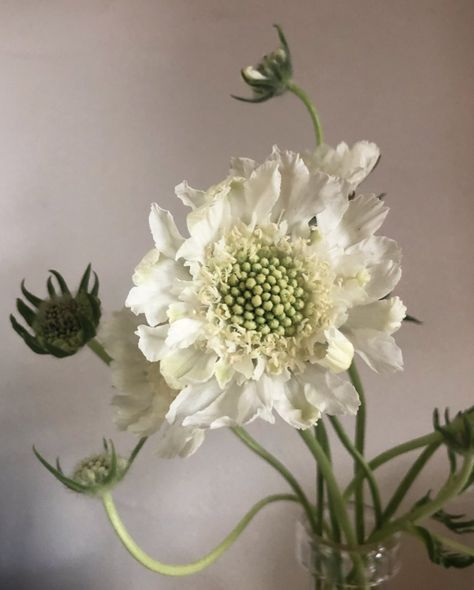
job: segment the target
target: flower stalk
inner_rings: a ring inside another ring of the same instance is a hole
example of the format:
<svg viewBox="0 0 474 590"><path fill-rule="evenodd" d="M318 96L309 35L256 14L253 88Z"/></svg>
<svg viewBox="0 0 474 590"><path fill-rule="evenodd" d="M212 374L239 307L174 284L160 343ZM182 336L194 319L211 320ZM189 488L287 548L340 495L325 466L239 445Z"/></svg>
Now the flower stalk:
<svg viewBox="0 0 474 590"><path fill-rule="evenodd" d="M257 514L265 507L270 504L281 501L297 502L299 498L290 494L280 494L268 496L255 504L240 521L224 540L211 551L200 559L191 563L179 565L164 563L153 558L144 551L134 540L126 528L117 511L113 498L110 493L104 493L101 499L109 521L123 545L133 558L146 568L153 572L168 576L188 576L199 572L207 568L219 558L237 539Z"/></svg>

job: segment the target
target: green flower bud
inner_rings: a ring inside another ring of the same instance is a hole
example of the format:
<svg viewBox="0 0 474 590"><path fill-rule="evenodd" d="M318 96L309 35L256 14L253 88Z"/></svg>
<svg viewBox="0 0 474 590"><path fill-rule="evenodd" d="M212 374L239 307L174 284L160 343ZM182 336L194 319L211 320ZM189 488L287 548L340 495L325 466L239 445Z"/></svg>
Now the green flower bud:
<svg viewBox="0 0 474 590"><path fill-rule="evenodd" d="M137 443L128 460L116 454L113 442L104 440L104 451L90 456L80 461L69 478L64 473L57 458L55 467L43 458L39 452L33 447L34 454L46 469L59 481L69 489L75 492L94 496L98 496L111 489L122 480L145 442L146 436Z"/></svg>
<svg viewBox="0 0 474 590"><path fill-rule="evenodd" d="M439 409L435 409L433 415L433 425L435 430L442 435L444 444L453 452L461 454L468 454L474 452L474 406L467 410L457 413L453 420L450 419L449 410L446 410L444 415L445 423L442 427L440 422Z"/></svg>
<svg viewBox="0 0 474 590"><path fill-rule="evenodd" d="M17 309L29 327L30 331L20 324L12 314L10 318L13 329L19 334L30 349L39 354L50 354L59 358L70 356L76 353L90 340L95 337L101 314L100 307L100 301L98 297L99 281L95 272L93 285L89 291L89 284L91 273L91 265L88 265L82 277L76 295L72 294L62 276L57 271L52 270L47 282L48 297L42 300L28 291L22 280L21 289L24 297L31 307L22 300L17 298ZM53 276L56 280L57 286L53 284Z"/></svg>
<svg viewBox="0 0 474 590"><path fill-rule="evenodd" d="M291 79L292 75L292 67L290 51L285 37L281 29L278 25L274 25L277 30L281 46L270 54L263 57L260 63L255 66L249 66L241 70L242 77L246 84L252 89L253 97L247 98L232 95L235 99L247 102L260 103L282 94L287 90L287 86ZM260 256L265 256L261 252Z"/></svg>

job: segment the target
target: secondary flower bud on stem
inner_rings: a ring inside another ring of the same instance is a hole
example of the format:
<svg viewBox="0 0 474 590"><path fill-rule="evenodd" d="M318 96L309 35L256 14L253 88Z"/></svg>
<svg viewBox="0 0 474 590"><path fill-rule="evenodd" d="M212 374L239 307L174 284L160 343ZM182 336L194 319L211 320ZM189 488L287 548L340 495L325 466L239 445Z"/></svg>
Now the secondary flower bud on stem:
<svg viewBox="0 0 474 590"><path fill-rule="evenodd" d="M9 316L13 328L22 338L29 348L38 354L48 354L60 358L70 356L77 352L96 335L101 313L98 295L99 283L97 276L94 272L94 283L89 291L89 284L91 273L91 265L89 264L81 279L77 293L73 295L59 272L52 270L47 282L48 298L40 299L28 291L22 280L21 289L24 297L31 307L26 304L21 298L16 301L17 309L30 329L29 331L19 323L13 315ZM56 280L57 286L53 282L53 276Z"/></svg>

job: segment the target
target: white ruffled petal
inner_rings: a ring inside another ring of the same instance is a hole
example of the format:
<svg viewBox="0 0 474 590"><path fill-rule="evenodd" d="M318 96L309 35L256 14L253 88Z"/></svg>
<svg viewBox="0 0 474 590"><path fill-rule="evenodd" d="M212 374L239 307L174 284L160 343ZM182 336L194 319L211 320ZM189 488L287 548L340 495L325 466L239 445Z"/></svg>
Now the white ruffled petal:
<svg viewBox="0 0 474 590"><path fill-rule="evenodd" d="M217 355L211 352L206 352L194 347L189 348L173 350L163 357L161 363L161 373L172 388L179 389L185 385L196 383L202 383L208 381L214 373L215 364L217 360Z"/></svg>
<svg viewBox="0 0 474 590"><path fill-rule="evenodd" d="M236 157L231 159L230 166L229 175L233 177L249 178L254 170L258 167L258 163L251 159L247 158Z"/></svg>
<svg viewBox="0 0 474 590"><path fill-rule="evenodd" d="M184 242L176 254L177 259L181 257L188 261L203 261L206 247L210 243L217 241L221 236L229 227L232 221L232 217L228 200L224 198L220 198L214 200L207 205L195 210L189 214L187 219L188 227L191 237Z"/></svg>
<svg viewBox="0 0 474 590"><path fill-rule="evenodd" d="M315 169L323 171L330 175L342 178L346 180L350 183L353 191L367 177L374 168L380 157L380 150L375 144L367 141L359 141L350 148L346 143L342 142L335 148L323 144L317 147L315 151L304 155L305 161L310 169Z"/></svg>
<svg viewBox="0 0 474 590"><path fill-rule="evenodd" d="M379 373L387 373L403 370L403 363L402 352L391 335L377 330L360 328L362 329L351 330L350 336L357 354L367 363L370 368Z"/></svg>
<svg viewBox="0 0 474 590"><path fill-rule="evenodd" d="M151 207L151 211L149 217L149 223L152 234L157 250L170 258L174 258L177 250L181 245L184 240L177 228L171 213L161 208L155 202Z"/></svg>
<svg viewBox="0 0 474 590"><path fill-rule="evenodd" d="M344 332L360 329L371 329L380 331L388 334L392 334L399 329L406 314L406 307L398 296L387 299L374 302L367 305L355 307L349 311L347 320L344 326Z"/></svg>
<svg viewBox="0 0 474 590"><path fill-rule="evenodd" d="M167 308L175 300L181 289L181 282L190 276L181 264L165 257L160 257L158 250L152 250L142 260L137 267L133 276L133 280L136 286L131 289L125 303L135 314L145 313L147 321L150 325L155 325L167 320Z"/></svg>
<svg viewBox="0 0 474 590"><path fill-rule="evenodd" d="M238 385L235 381L230 383L218 397L206 407L184 419L183 424L187 426L193 426L212 429L247 424L258 417L273 424L274 420L272 413L272 393L266 378L259 381L250 380Z"/></svg>
<svg viewBox="0 0 474 590"><path fill-rule="evenodd" d="M275 398L274 406L279 415L289 424L295 428L304 429L314 425L319 419L321 415L320 411L307 397L307 388L294 378L290 380L285 382L281 380L273 379L272 383L273 389L273 394Z"/></svg>
<svg viewBox="0 0 474 590"><path fill-rule="evenodd" d="M155 327L151 327L146 325L139 325L135 333L139 336L138 346L147 360L151 362L155 362L161 360L167 353L169 349L165 342L168 332L169 326L166 324Z"/></svg>
<svg viewBox="0 0 474 590"><path fill-rule="evenodd" d="M268 160L253 171L245 182L236 182L232 183L228 196L234 222L238 219L251 226L268 223L272 209L279 197L281 181L281 176L279 171L277 162Z"/></svg>
<svg viewBox="0 0 474 590"><path fill-rule="evenodd" d="M165 419L171 424L177 423L181 424L185 418L194 414L207 407L222 393L222 389L214 378L206 382L202 383L196 383L188 385L179 393L171 404L168 412Z"/></svg>
<svg viewBox="0 0 474 590"><path fill-rule="evenodd" d="M178 456L183 458L192 455L201 445L205 438L205 431L201 429L184 427L180 425L173 425L165 424L160 431L156 448L157 452L160 457L169 459Z"/></svg>
<svg viewBox="0 0 474 590"><path fill-rule="evenodd" d="M304 387L306 396L309 402L322 413L327 413L331 415L355 415L360 404L360 400L356 390L350 382L338 376L323 370L316 365L309 365L303 374L299 375L298 379Z"/></svg>
<svg viewBox="0 0 474 590"><path fill-rule="evenodd" d="M186 348L192 345L199 337L203 335L204 322L200 319L186 318L176 320L170 324L166 341L166 343L169 348Z"/></svg>
<svg viewBox="0 0 474 590"><path fill-rule="evenodd" d="M342 332L331 326L325 333L327 344L326 356L321 360L317 360L318 364L326 368L335 373L346 371L350 366L352 362L354 354L354 348L352 344Z"/></svg>
<svg viewBox="0 0 474 590"><path fill-rule="evenodd" d="M350 201L339 223L333 227L331 231L325 234L325 239L330 243L345 248L355 244L366 238L372 236L382 224L389 210L380 199L373 195L359 195Z"/></svg>
<svg viewBox="0 0 474 590"><path fill-rule="evenodd" d="M341 258L339 270L342 270L345 264L348 268L358 268L363 287L367 295L364 304L381 299L393 291L401 277L401 251L396 241L380 236L371 236L350 247L345 251L345 255Z"/></svg>
<svg viewBox="0 0 474 590"><path fill-rule="evenodd" d="M204 191L191 188L186 181L184 181L175 187L175 193L178 198L183 202L183 204L194 209L198 208L202 206L206 203L206 194Z"/></svg>

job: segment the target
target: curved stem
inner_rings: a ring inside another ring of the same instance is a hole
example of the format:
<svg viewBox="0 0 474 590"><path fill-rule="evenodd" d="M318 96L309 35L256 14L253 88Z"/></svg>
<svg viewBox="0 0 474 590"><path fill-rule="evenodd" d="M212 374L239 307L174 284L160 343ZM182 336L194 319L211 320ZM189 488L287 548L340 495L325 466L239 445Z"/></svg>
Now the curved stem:
<svg viewBox="0 0 474 590"><path fill-rule="evenodd" d="M255 440L248 433L243 427L234 427L230 429L245 445L278 471L288 483L295 493L303 507L313 531L317 531L317 524L314 513L313 507L308 500L302 488L290 471L275 457L270 453Z"/></svg>
<svg viewBox="0 0 474 590"><path fill-rule="evenodd" d="M442 437L437 431L429 434L416 438L396 446L378 455L367 464L373 472L376 469L389 461L401 455L436 442L442 442ZM345 490L343 496L345 500L349 499L356 487L365 477L365 473L358 473L348 485Z"/></svg>
<svg viewBox="0 0 474 590"><path fill-rule="evenodd" d="M428 502L416 507L399 518L389 523L377 531L369 537L369 542L378 542L390 536L397 531L402 530L407 526L418 522L429 517L443 507L446 502L460 493L471 477L474 466L474 453L466 456L462 467L458 474L449 478L432 501Z"/></svg>
<svg viewBox="0 0 474 590"><path fill-rule="evenodd" d="M304 90L297 85L293 81L289 81L287 85L287 89L298 97L303 103L307 109L310 115L313 124L316 140L316 145L318 146L324 142L323 132L319 116L315 107L311 100Z"/></svg>
<svg viewBox="0 0 474 590"><path fill-rule="evenodd" d="M354 459L356 463L364 473L367 479L371 493L375 519L375 525L377 529L382 524L382 508L379 489L372 471L364 458L354 446L342 426L339 420L334 416L329 416L332 425L342 444Z"/></svg>
<svg viewBox="0 0 474 590"><path fill-rule="evenodd" d="M383 514L383 522L387 522L396 511L400 505L411 486L422 469L439 447L441 443L437 442L426 447L413 464L400 483L387 505Z"/></svg>
<svg viewBox="0 0 474 590"><path fill-rule="evenodd" d="M360 406L357 412L355 430L355 449L361 457L363 457L365 448L366 414L366 404L364 391L361 380L354 361L353 361L348 371L350 379L360 398ZM355 516L356 530L359 543L364 542L365 532L364 507L364 494L363 479L355 486ZM354 475L357 477L364 472L359 462L354 463Z"/></svg>
<svg viewBox="0 0 474 590"><path fill-rule="evenodd" d="M110 492L105 492L102 497L102 501L109 520L123 545L132 556L145 567L154 572L169 576L184 576L196 573L208 567L222 555L237 539L253 518L262 508L271 503L279 501L298 501L295 496L287 494L282 494L269 496L263 499L253 506L232 531L216 548L202 558L189 564L177 565L166 564L154 559L141 549L129 534L118 513Z"/></svg>
<svg viewBox="0 0 474 590"><path fill-rule="evenodd" d="M92 339L86 344L105 364L109 365L113 359L108 354L103 347L96 339Z"/></svg>

